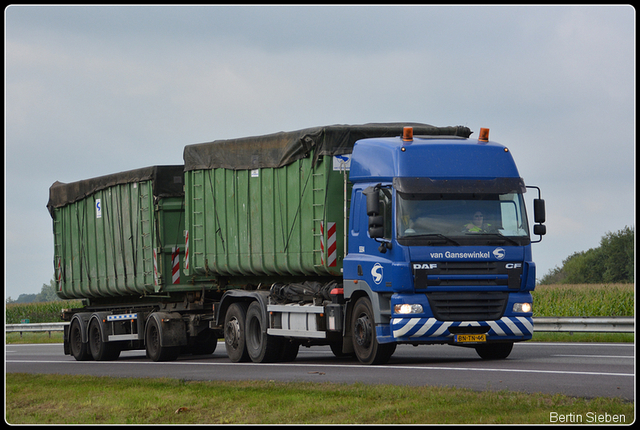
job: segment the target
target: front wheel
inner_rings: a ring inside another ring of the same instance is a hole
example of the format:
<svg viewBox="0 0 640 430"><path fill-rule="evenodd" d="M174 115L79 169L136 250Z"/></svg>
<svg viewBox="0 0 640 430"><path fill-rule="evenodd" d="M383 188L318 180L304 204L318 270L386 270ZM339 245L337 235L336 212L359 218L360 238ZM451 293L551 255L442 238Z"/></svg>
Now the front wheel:
<svg viewBox="0 0 640 430"><path fill-rule="evenodd" d="M377 340L375 326L374 314L370 300L366 297L362 297L357 300L353 310L351 321L351 329L353 337L353 345L355 354L359 361L365 364L383 364L388 361L395 351L396 347L395 343L380 344Z"/></svg>
<svg viewBox="0 0 640 430"><path fill-rule="evenodd" d="M513 342L509 342L505 343L501 343L480 345L475 347L477 353L482 359L489 360L496 360L503 359L507 358L510 354L512 350L513 346Z"/></svg>

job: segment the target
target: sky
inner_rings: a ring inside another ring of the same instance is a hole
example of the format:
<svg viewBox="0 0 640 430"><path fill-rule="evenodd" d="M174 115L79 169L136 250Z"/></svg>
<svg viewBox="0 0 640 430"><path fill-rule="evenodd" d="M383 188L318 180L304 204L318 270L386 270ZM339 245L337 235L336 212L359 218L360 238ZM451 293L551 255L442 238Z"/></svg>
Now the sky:
<svg viewBox="0 0 640 430"><path fill-rule="evenodd" d="M5 9L5 299L36 293L54 277L52 221L46 207L50 187L55 181L70 182L152 165L181 164L184 145L222 139L258 135L324 125L381 122L421 122L439 126L466 125L477 136L481 127L490 129L490 139L509 148L527 185L540 186L547 210L547 235L532 247L538 280L573 253L598 247L604 234L635 226L635 19L635 9L623 6L10 6Z"/></svg>

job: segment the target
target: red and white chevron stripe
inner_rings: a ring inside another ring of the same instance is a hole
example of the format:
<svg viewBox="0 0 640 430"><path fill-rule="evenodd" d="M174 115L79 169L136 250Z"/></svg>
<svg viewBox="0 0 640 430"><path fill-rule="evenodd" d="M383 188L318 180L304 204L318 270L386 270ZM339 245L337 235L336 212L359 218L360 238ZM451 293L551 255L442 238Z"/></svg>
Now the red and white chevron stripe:
<svg viewBox="0 0 640 430"><path fill-rule="evenodd" d="M336 222L327 222L327 242L326 246L327 252L327 260L326 265L329 267L333 267L337 266L337 257L336 226ZM321 233L321 261L323 265L325 264L324 259L325 250L324 235L324 223L322 222L320 223Z"/></svg>
<svg viewBox="0 0 640 430"><path fill-rule="evenodd" d="M155 248L153 250L153 255L154 275L154 285L157 286L158 286L159 282L158 281L158 271L157 256L157 252Z"/></svg>
<svg viewBox="0 0 640 430"><path fill-rule="evenodd" d="M172 283L175 284L179 284L180 282L180 276L179 253L180 251L178 247L173 247L172 250Z"/></svg>
<svg viewBox="0 0 640 430"><path fill-rule="evenodd" d="M189 269L189 235L188 230L185 230L185 250L184 265L184 269L187 270Z"/></svg>
<svg viewBox="0 0 640 430"><path fill-rule="evenodd" d="M57 270L57 271L58 291L62 291L62 272L61 261L61 257L58 257Z"/></svg>

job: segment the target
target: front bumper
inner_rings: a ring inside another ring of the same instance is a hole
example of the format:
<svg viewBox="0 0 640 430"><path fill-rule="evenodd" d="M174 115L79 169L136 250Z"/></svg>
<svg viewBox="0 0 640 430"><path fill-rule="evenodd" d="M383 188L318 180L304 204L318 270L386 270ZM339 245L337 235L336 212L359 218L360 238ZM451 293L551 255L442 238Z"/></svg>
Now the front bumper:
<svg viewBox="0 0 640 430"><path fill-rule="evenodd" d="M440 321L433 318L392 318L390 326L392 337L396 342L435 343L453 343L455 334L450 332L450 328L457 333L465 333L465 327L469 327L469 332L473 333L482 332L485 327L488 342L493 341L521 341L531 339L533 332L533 321L531 317L503 317L499 320L489 321Z"/></svg>

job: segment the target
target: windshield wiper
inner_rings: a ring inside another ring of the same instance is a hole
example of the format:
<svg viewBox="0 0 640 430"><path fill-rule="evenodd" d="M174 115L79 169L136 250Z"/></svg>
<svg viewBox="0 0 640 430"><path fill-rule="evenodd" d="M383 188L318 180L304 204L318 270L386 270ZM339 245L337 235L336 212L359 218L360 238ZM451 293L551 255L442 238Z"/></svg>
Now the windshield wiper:
<svg viewBox="0 0 640 430"><path fill-rule="evenodd" d="M466 235L472 236L470 235L486 238L490 237L494 238L498 241L501 241L502 243L506 242L510 242L514 245L519 246L520 244L519 242L509 237L501 235L502 234L497 233L475 232L473 233L466 233Z"/></svg>
<svg viewBox="0 0 640 430"><path fill-rule="evenodd" d="M427 234L421 234L404 236L403 239L426 239L435 238L440 239L444 241L444 243L450 242L457 246L460 246L460 244L454 240L442 234L436 233L431 233Z"/></svg>

